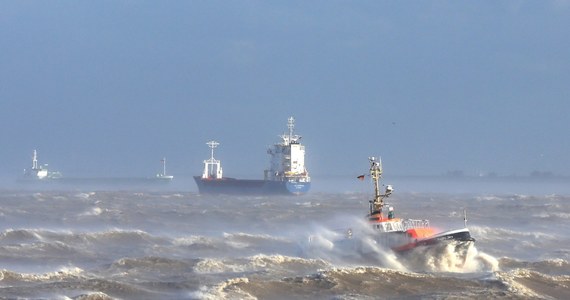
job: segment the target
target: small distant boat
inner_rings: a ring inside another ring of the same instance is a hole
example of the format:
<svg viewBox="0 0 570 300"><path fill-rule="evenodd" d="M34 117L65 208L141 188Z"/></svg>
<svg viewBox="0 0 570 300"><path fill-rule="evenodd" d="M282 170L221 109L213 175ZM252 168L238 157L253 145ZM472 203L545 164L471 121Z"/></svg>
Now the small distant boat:
<svg viewBox="0 0 570 300"><path fill-rule="evenodd" d="M166 175L166 159L165 156L162 160L161 158L162 168L162 173L158 173L156 176L156 179L169 181L172 180L173 180L174 176L172 175Z"/></svg>
<svg viewBox="0 0 570 300"><path fill-rule="evenodd" d="M362 256L374 251L374 244L390 250L399 255L405 255L415 249L451 245L455 253L465 261L469 246L476 240L471 237L470 232L466 225L466 216L464 217L465 227L441 232L430 226L429 220L403 219L395 217L393 207L386 204L384 200L392 194L393 190L392 185L387 185L384 194L381 194L379 182L382 175L382 169L381 162L372 156L370 162L370 176L374 182L375 194L374 199L370 201L369 212L366 216L366 220L371 227L371 231L363 232L359 236L350 229L346 230L342 238L333 242L333 246L344 250L355 251ZM358 178L364 178L364 174Z"/></svg>
<svg viewBox="0 0 570 300"><path fill-rule="evenodd" d="M47 164L41 165L38 162L38 153L34 149L32 157L32 165L30 169L25 169L22 177L16 181L29 184L33 183L44 182L50 185L60 186L61 185L77 187L94 187L101 188L108 187L135 188L153 185L162 185L170 182L174 179L174 175L167 175L166 170L166 158L161 159L162 167L162 171L155 176L143 177L63 177L61 173L49 171Z"/></svg>
<svg viewBox="0 0 570 300"><path fill-rule="evenodd" d="M58 179L62 177L61 172L49 172L47 164L41 165L38 164L38 156L37 152L34 148L32 158L32 165L30 169L24 169L24 173L23 178L25 180L43 180Z"/></svg>
<svg viewBox="0 0 570 300"><path fill-rule="evenodd" d="M269 169L264 171L264 179L239 179L228 177L223 177L223 173L221 165L221 161L214 158L214 149L220 144L214 140L207 143L211 150L211 157L204 161L204 168L202 176L194 176L195 181L201 194L277 194L300 195L308 192L311 185L311 179L305 167L305 146L300 143L301 136L294 134L294 117L288 118L288 125L289 133L281 135L281 142L273 145L267 152L271 156Z"/></svg>

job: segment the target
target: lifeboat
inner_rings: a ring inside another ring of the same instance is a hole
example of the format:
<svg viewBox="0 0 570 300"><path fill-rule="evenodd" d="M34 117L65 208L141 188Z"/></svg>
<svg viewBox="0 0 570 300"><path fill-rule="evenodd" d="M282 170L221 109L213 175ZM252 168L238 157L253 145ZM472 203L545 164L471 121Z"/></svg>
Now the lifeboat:
<svg viewBox="0 0 570 300"><path fill-rule="evenodd" d="M458 251L462 251L475 241L471 236L469 230L466 225L466 217L464 212L464 220L465 224L464 228L445 231L441 232L430 226L429 220L405 219L395 218L393 206L386 205L385 200L392 194L393 190L392 185L387 185L384 194L380 193L379 184L382 174L382 166L380 161L373 157L370 157L370 176L373 181L375 189L375 195L374 199L370 201L370 212L367 217L373 231L373 237L376 242L391 249L396 253L403 254L418 247L428 247L436 245L453 243Z"/></svg>
<svg viewBox="0 0 570 300"><path fill-rule="evenodd" d="M429 219L407 219L395 217L394 207L389 205L384 201L393 193L392 185L387 185L383 195L380 191L380 180L382 176L382 162L371 156L370 161L370 176L374 184L375 192L374 199L369 201L369 212L365 217L370 230L365 230L361 234L354 233L352 229L348 229L341 239L333 242L334 246L363 255L376 251L376 246L392 250L395 254L403 256L412 253L417 249L437 248L450 245L453 251L465 260L469 247L474 244L475 239L471 237L469 230L466 225L466 216L464 211L464 227L462 228L444 231L440 231L430 226Z"/></svg>

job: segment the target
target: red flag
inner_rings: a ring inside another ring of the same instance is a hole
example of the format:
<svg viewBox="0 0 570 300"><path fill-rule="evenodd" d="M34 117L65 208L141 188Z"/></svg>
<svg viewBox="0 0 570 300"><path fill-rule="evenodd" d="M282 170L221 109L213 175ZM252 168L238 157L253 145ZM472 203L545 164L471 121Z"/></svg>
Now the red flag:
<svg viewBox="0 0 570 300"><path fill-rule="evenodd" d="M357 177L359 180L364 180L365 176L366 175L361 175Z"/></svg>

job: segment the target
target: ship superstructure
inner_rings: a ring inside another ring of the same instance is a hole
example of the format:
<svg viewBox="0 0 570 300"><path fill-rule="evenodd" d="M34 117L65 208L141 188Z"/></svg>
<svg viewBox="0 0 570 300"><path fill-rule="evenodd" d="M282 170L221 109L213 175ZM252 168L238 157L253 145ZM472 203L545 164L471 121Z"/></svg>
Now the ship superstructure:
<svg viewBox="0 0 570 300"><path fill-rule="evenodd" d="M214 149L220 144L215 141L210 141L206 143L211 149L211 155L209 159L204 161L204 168L203 172L202 179L222 179L223 177L222 175L223 173L221 165L221 161L214 158Z"/></svg>
<svg viewBox="0 0 570 300"><path fill-rule="evenodd" d="M297 195L305 193L310 189L310 178L305 167L305 147L299 142L301 136L294 134L294 117L288 118L288 133L280 135L281 141L275 144L271 147L267 151L270 156L270 162L269 169L264 171L264 179L239 179L228 177L223 177L221 161L214 157L214 149L220 144L214 140L207 143L211 150L211 155L209 159L203 161L204 167L202 176L193 176L198 187L200 193L229 194L293 194Z"/></svg>
<svg viewBox="0 0 570 300"><path fill-rule="evenodd" d="M298 191L300 193L306 192L309 186L310 178L305 166L305 146L300 143L301 136L294 134L295 118L289 117L287 126L289 130L288 134L280 135L281 142L275 144L267 151L270 156L270 168L264 172L264 178L269 181L286 182L290 189Z"/></svg>

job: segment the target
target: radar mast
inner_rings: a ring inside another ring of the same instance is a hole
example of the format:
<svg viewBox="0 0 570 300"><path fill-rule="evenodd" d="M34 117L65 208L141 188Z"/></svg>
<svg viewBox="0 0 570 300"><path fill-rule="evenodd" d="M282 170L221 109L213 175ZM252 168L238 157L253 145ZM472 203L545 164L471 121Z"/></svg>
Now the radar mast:
<svg viewBox="0 0 570 300"><path fill-rule="evenodd" d="M370 215L377 214L382 214L382 209L384 206L384 199L390 196L393 190L392 185L387 185L384 195L380 193L380 180L382 177L382 164L381 159L377 159L376 157L368 157L371 164L370 169L370 175L373 181L375 190L375 194L374 199L370 201Z"/></svg>
<svg viewBox="0 0 570 300"><path fill-rule="evenodd" d="M287 128L288 126L289 131L288 135L286 134L280 135L281 138L283 142L283 145L287 146L292 143L298 143L298 140L302 137L299 135L295 135L294 133L295 121L295 120L292 116L288 118Z"/></svg>

